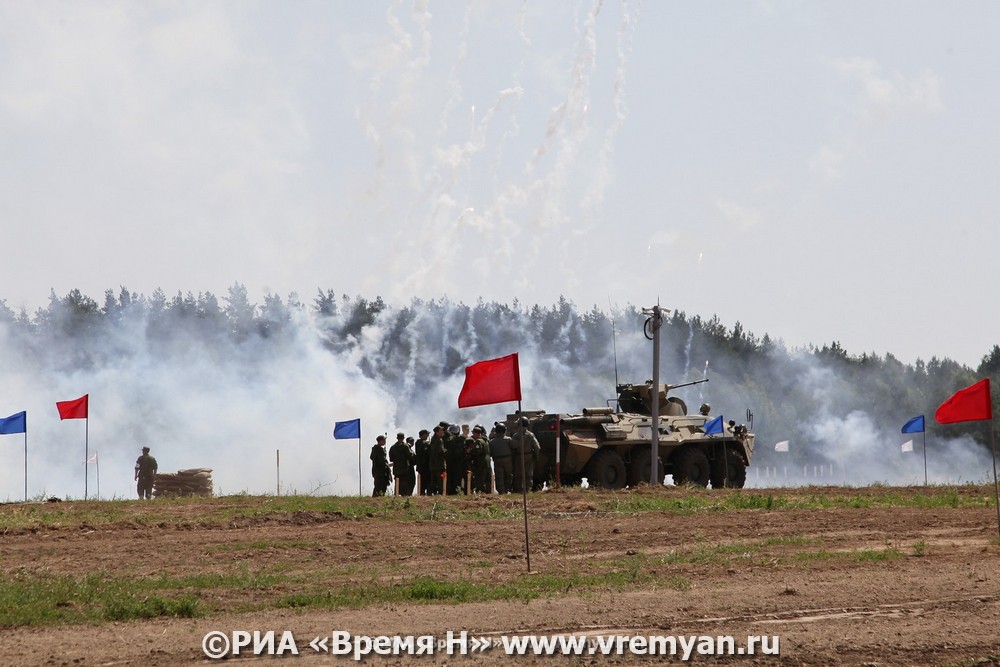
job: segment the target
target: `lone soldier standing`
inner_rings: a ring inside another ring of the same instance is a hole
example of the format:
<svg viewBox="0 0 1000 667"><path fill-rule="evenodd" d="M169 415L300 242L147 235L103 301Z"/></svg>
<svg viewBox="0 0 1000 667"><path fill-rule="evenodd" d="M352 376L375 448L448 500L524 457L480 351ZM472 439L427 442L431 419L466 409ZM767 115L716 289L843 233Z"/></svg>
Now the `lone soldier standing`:
<svg viewBox="0 0 1000 667"><path fill-rule="evenodd" d="M142 455L136 459L134 478L137 482L137 492L140 499L151 499L153 486L154 477L158 469L158 465L156 459L149 454L150 450L148 446L141 447Z"/></svg>
<svg viewBox="0 0 1000 667"><path fill-rule="evenodd" d="M372 497L385 496L391 477L391 470L388 463L385 448L385 443L386 439L384 435L378 435L376 444L372 448L370 456L372 463L372 472L374 488Z"/></svg>

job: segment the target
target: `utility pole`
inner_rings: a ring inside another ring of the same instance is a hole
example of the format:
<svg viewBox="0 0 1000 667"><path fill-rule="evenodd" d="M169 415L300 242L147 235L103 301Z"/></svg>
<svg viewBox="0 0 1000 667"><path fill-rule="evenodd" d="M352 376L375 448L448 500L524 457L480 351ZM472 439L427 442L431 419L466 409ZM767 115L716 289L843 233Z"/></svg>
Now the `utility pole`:
<svg viewBox="0 0 1000 667"><path fill-rule="evenodd" d="M651 409L652 416L651 445L651 461L650 484L655 486L659 483L658 474L659 429L659 405L660 329L662 325L662 314L672 312L668 309L662 309L658 303L651 308L644 308L643 313L649 315L645 323L644 330L645 336L653 342L653 363Z"/></svg>

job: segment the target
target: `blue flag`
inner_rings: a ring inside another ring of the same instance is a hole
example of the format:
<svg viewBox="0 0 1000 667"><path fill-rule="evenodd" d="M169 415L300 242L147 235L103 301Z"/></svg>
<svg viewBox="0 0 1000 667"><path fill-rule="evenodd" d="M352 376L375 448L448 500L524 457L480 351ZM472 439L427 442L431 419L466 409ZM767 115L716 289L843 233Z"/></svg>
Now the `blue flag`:
<svg viewBox="0 0 1000 667"><path fill-rule="evenodd" d="M360 418L348 421L336 422L333 434L335 439L360 439L361 435L360 430Z"/></svg>
<svg viewBox="0 0 1000 667"><path fill-rule="evenodd" d="M920 415L911 419L904 424L901 431L903 434L914 433L921 433L925 431L925 423L924 416Z"/></svg>
<svg viewBox="0 0 1000 667"><path fill-rule="evenodd" d="M0 434L9 434L26 433L26 411L23 411L0 420Z"/></svg>
<svg viewBox="0 0 1000 667"><path fill-rule="evenodd" d="M704 424L704 431L706 435L721 434L723 433L723 416L721 415Z"/></svg>

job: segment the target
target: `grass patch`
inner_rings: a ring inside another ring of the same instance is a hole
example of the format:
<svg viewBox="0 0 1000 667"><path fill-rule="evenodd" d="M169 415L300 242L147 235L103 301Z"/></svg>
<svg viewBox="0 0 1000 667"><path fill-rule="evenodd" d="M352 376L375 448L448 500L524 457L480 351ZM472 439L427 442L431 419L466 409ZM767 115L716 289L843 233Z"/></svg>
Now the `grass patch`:
<svg viewBox="0 0 1000 667"><path fill-rule="evenodd" d="M888 547L882 550L874 549L861 549L853 552L852 556L853 560L860 562L875 562L893 559L902 557L903 555L899 550L894 547Z"/></svg>
<svg viewBox="0 0 1000 667"><path fill-rule="evenodd" d="M81 578L65 577L37 577L17 576L11 580L0 582L0 626L40 626L66 623L99 622L103 620L119 621L154 618L162 616L188 618L200 616L203 611L199 598L190 592L176 595L149 593L156 585L155 581L146 587L133 580L111 578L98 574L91 574Z"/></svg>
<svg viewBox="0 0 1000 667"><path fill-rule="evenodd" d="M522 510L519 498L492 496L418 498L385 497L381 498L301 495L283 496L162 497L150 503L136 500L99 500L0 504L0 522L9 531L38 531L118 527L189 528L226 526L265 519L292 522L352 520L430 521L519 520ZM930 508L992 508L992 491L985 485L958 486L933 486L895 490L877 486L855 489L856 493L826 493L815 487L785 489L779 492L744 489L718 490L695 487L612 492L593 489L582 492L599 512L627 515L646 512L663 512L680 515L702 512L811 510L816 509L903 507Z"/></svg>
<svg viewBox="0 0 1000 667"><path fill-rule="evenodd" d="M200 574L184 577L135 578L110 576L106 573L93 573L82 577L33 575L21 572L0 583L0 626L29 626L151 618L162 616L188 618L200 616L207 612L200 596L211 590L240 591L266 591L289 579L278 575L243 571L227 574Z"/></svg>

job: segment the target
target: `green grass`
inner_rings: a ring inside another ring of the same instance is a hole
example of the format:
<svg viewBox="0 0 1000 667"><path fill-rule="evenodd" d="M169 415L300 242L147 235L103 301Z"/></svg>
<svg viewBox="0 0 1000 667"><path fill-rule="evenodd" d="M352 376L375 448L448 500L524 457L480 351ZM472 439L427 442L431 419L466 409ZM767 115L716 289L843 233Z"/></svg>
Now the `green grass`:
<svg viewBox="0 0 1000 667"><path fill-rule="evenodd" d="M186 528L229 526L266 519L324 522L338 519L410 521L518 520L522 513L520 497L428 498L309 496L238 496L165 498L150 502L123 500L18 504L0 505L0 526L9 531L79 529L131 526L158 528L182 527ZM598 512L626 515L653 512L688 515L700 512L767 511L901 507L928 508L992 508L992 492L987 486L968 485L960 487L935 486L889 490L884 487L858 488L848 495L841 492L827 494L815 487L774 492L747 489L731 490L665 487L662 492L608 491L588 490L581 493Z"/></svg>
<svg viewBox="0 0 1000 667"><path fill-rule="evenodd" d="M198 597L190 593L170 594L154 593L156 582L144 586L140 581L129 579L117 579L99 574L91 574L80 578L68 577L17 577L0 583L0 626L32 626L87 622L95 623L106 620L121 621L163 616L188 618L200 616L203 610Z"/></svg>
<svg viewBox="0 0 1000 667"><path fill-rule="evenodd" d="M637 567L624 567L593 574L576 573L563 575L549 574L524 575L513 581L502 583L463 580L452 581L422 576L391 584L346 585L336 590L292 594L280 597L275 604L279 607L331 609L356 608L382 604L461 604L475 602L516 601L528 602L535 599L560 595L572 590L623 590L637 585L654 586L676 590L690 589L690 579L681 575L673 574L661 576L643 571Z"/></svg>

